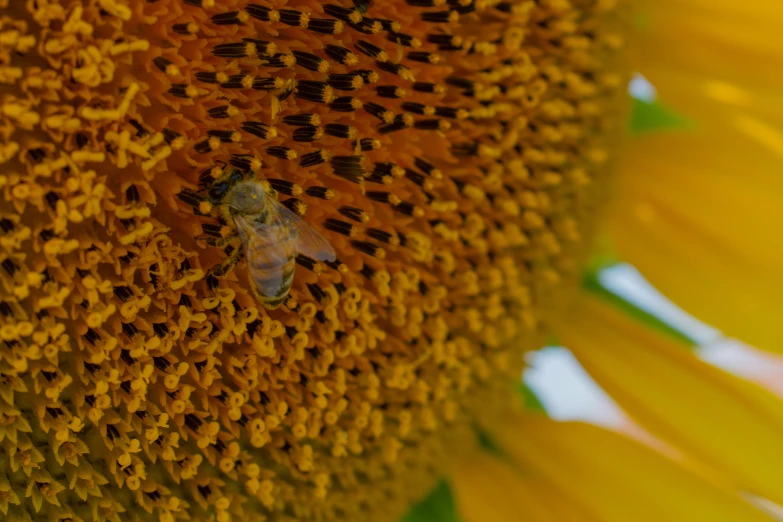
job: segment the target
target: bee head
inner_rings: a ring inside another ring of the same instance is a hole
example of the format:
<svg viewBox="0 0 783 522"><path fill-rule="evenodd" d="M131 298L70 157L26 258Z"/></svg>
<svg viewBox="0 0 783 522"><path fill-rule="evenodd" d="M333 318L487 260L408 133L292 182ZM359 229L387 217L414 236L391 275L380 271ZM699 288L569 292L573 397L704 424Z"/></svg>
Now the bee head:
<svg viewBox="0 0 783 522"><path fill-rule="evenodd" d="M232 186L224 200L233 213L244 215L251 214L258 214L265 208L268 191L266 187L262 183L257 180L250 180L240 182Z"/></svg>

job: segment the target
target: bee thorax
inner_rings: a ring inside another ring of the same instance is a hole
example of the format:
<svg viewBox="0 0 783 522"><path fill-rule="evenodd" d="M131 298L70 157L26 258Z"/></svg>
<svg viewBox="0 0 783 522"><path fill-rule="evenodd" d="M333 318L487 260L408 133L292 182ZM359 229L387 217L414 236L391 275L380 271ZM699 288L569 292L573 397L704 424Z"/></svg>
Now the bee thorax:
<svg viewBox="0 0 783 522"><path fill-rule="evenodd" d="M232 212L243 215L258 214L265 210L268 191L262 184L257 181L243 181L234 185L225 197L224 202L228 205Z"/></svg>

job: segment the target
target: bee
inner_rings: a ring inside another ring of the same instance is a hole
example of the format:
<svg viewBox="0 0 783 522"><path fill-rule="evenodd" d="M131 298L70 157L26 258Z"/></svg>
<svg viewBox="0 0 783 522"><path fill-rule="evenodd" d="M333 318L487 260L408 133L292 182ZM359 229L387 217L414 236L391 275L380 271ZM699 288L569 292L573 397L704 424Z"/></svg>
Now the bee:
<svg viewBox="0 0 783 522"><path fill-rule="evenodd" d="M213 274L219 277L225 276L237 262L243 253L246 260L251 289L258 301L267 309L275 309L285 302L292 285L297 254L301 254L319 261L336 261L336 255L334 249L328 240L301 217L287 208L278 201L276 192L266 180L248 176L238 169L232 169L225 178L214 183L209 190L209 198L218 207L226 222L233 224L235 234L228 238L214 238L207 243L220 247L238 235L242 246L232 251L229 259L214 269Z"/></svg>

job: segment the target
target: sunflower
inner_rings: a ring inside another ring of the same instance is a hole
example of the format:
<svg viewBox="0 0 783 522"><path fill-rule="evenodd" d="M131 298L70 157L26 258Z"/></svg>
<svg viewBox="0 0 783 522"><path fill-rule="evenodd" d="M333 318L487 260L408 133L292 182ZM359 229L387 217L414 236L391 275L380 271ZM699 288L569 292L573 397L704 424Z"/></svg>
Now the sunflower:
<svg viewBox="0 0 783 522"><path fill-rule="evenodd" d="M633 317L583 281L604 238L676 301L732 335L774 350L780 335L765 312L775 308L780 243L770 225L779 222L774 164L782 150L773 73L781 57L776 31L783 12L778 6L740 7L721 1L483 0L0 0L0 265L2 269L0 372L0 509L6 521L249 521L446 519L481 520L767 520L759 499L782 503L783 457L777 443L783 409L767 392L700 362L674 338ZM655 439L646 445L593 426L554 422L524 406L519 381L527 353L544 345L554 332ZM636 138L621 153L629 112L662 110L643 101L630 108L625 88L636 69L649 76L671 108L705 128ZM266 198L248 226L235 205L239 184Z"/></svg>

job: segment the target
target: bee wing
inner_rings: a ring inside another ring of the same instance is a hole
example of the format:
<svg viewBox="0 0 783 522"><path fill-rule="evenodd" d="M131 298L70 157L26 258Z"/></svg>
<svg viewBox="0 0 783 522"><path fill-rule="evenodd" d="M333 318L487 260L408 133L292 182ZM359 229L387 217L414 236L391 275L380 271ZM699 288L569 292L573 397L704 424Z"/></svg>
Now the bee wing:
<svg viewBox="0 0 783 522"><path fill-rule="evenodd" d="M271 212L272 221L267 224L260 224L252 222L244 216L238 215L234 216L234 220L246 249L253 250L259 259L273 263L282 263L294 253L295 237L290 226L276 213Z"/></svg>
<svg viewBox="0 0 783 522"><path fill-rule="evenodd" d="M288 227L296 231L296 248L297 252L319 261L336 261L336 253L330 242L319 232L299 216L281 204L275 199L272 206L282 219L288 223Z"/></svg>

